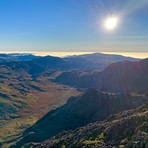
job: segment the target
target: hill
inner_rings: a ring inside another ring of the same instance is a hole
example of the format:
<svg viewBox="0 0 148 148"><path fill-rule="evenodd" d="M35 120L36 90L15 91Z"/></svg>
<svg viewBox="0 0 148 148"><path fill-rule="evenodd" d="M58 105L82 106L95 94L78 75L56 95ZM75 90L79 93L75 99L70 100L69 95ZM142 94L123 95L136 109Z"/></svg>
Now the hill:
<svg viewBox="0 0 148 148"><path fill-rule="evenodd" d="M31 62L35 63L39 65L41 65L45 67L47 67L51 69L62 69L60 70L65 69L70 69L71 68L69 63L64 61L62 58L51 56L44 56L46 57L37 58L32 60Z"/></svg>
<svg viewBox="0 0 148 148"><path fill-rule="evenodd" d="M96 122L75 130L73 131L64 132L42 143L35 146L34 147L34 148L53 147L64 147L71 148L75 147L94 148L108 148L112 147L131 148L135 147L140 148L147 148L148 146L148 103L143 106L135 110L126 111L118 114L112 115L107 119L101 122Z"/></svg>
<svg viewBox="0 0 148 148"><path fill-rule="evenodd" d="M23 54L19 53L21 54L17 53L12 53L14 54L0 54L0 63L4 63L14 61L28 61L36 58L39 56L35 56L31 54Z"/></svg>
<svg viewBox="0 0 148 148"><path fill-rule="evenodd" d="M148 58L137 62L119 62L111 64L101 72L88 73L88 74L81 72L75 71L65 72L58 76L54 81L60 83L74 87L79 88L88 88L93 87L97 89L102 91L117 92L129 92L140 91L144 90L148 88L148 76L147 78L148 72Z"/></svg>
<svg viewBox="0 0 148 148"><path fill-rule="evenodd" d="M148 98L144 96L127 94L113 94L100 92L94 89L89 89L85 94L80 96L81 97L73 97L69 99L65 105L48 113L39 120L31 127L29 128L23 133L22 138L17 144L18 148L25 144L29 142L40 142L45 140L63 131L69 130L73 130L79 127L84 126L89 123L103 120L112 114L118 113L122 111L132 109L137 107L148 101Z"/></svg>
<svg viewBox="0 0 148 148"><path fill-rule="evenodd" d="M95 53L91 54L87 54L74 56L70 56L63 58L66 62L70 63L73 67L73 68L80 69L103 69L105 68L112 63L114 63L124 61L139 61L140 59L129 57L127 57L119 55L108 54L98 53Z"/></svg>

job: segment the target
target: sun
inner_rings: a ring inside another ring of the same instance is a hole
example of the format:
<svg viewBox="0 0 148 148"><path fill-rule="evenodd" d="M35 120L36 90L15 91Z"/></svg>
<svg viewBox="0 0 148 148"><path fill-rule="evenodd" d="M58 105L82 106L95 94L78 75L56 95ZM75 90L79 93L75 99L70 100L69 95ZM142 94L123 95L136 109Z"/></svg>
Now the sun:
<svg viewBox="0 0 148 148"><path fill-rule="evenodd" d="M117 27L118 23L118 18L116 17L110 17L106 19L105 18L104 25L105 29L112 31L113 30Z"/></svg>

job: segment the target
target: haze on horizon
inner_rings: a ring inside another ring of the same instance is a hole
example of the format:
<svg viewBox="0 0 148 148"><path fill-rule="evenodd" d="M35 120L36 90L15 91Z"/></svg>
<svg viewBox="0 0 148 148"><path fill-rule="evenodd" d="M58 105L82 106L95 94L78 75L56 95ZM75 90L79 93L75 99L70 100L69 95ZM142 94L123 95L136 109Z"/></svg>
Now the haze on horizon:
<svg viewBox="0 0 148 148"><path fill-rule="evenodd" d="M12 1L8 0L0 1L0 15L1 19L0 30L0 52L148 52L148 28L147 30L148 22L148 1L146 0L120 0L116 1L112 0L81 0L81 2L77 0L61 0L63 1L57 0L14 0ZM108 17L113 17L118 19L118 23L116 27L113 31L109 31L104 28L103 23L104 19Z"/></svg>

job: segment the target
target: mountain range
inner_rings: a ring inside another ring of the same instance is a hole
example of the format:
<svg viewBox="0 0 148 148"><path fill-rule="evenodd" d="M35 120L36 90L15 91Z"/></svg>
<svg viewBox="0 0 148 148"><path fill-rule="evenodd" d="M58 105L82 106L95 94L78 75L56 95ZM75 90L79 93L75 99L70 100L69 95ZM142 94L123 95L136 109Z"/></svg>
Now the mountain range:
<svg viewBox="0 0 148 148"><path fill-rule="evenodd" d="M31 61L43 66L47 66L51 68L70 69L94 69L94 68L98 69L102 69L109 65L109 64L121 61L138 61L141 60L137 58L127 57L119 55L113 55L98 53L82 55L74 56L68 56L64 58L62 58L51 56L47 56L43 57L37 56L30 54L19 54L15 53L17 54L0 54L0 63L5 63L13 61Z"/></svg>
<svg viewBox="0 0 148 148"><path fill-rule="evenodd" d="M81 69L103 69L105 68L112 63L114 63L124 61L131 61L135 62L140 60L140 59L128 57L123 56L119 55L109 54L98 53L95 53L91 54L86 54L82 55L70 56L63 58L64 60L65 61L71 64L72 66L73 64L73 68L78 69L78 68Z"/></svg>
<svg viewBox="0 0 148 148"><path fill-rule="evenodd" d="M29 55L30 57L26 55L15 54L10 56L10 60L5 54L1 55L5 61L0 62L0 129L0 145L7 147L14 145L14 147L21 147L21 145L26 145L32 142L41 142L64 131L70 130L74 130L79 127L85 126L90 123L93 123L97 121L102 121L112 114L115 114L125 110L134 109L147 102L148 92L148 81L147 77L148 73L148 59L143 59L143 60L113 55L107 55L97 53L93 54L76 56L71 56L63 58L50 56L40 57Z"/></svg>

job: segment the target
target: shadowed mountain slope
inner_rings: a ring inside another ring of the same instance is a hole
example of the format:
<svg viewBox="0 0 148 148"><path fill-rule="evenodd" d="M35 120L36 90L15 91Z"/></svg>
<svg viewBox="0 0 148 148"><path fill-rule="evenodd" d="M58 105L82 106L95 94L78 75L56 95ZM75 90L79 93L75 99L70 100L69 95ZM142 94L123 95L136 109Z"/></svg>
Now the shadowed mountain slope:
<svg viewBox="0 0 148 148"><path fill-rule="evenodd" d="M93 87L98 89L102 91L119 92L120 92L141 91L147 88L148 88L148 58L137 62L122 62L114 63L110 65L105 69L101 72L96 72L92 74L84 74L84 75L77 72L76 71L68 72L63 73L56 78L55 81L56 82L68 85L79 88L86 88Z"/></svg>
<svg viewBox="0 0 148 148"><path fill-rule="evenodd" d="M134 147L141 148L147 148L148 146L148 103L143 106L135 110L126 111L118 114L112 115L107 119L105 121L93 123L73 131L64 132L42 143L35 146L34 147L34 148L53 147L64 147L71 148L75 147L92 148L110 148L115 146L115 147L136 148Z"/></svg>
<svg viewBox="0 0 148 148"><path fill-rule="evenodd" d="M89 89L85 94L79 97L74 97L69 99L65 105L59 108L48 113L39 120L33 126L26 130L23 134L23 139L18 142L17 145L19 147L29 142L38 142L43 141L65 130L73 130L77 128L85 125L92 122L103 120L109 116L109 115L117 113L126 110L135 108L141 105L148 100L148 98L144 96L133 95L127 94L117 94L103 93L98 91L94 89Z"/></svg>

